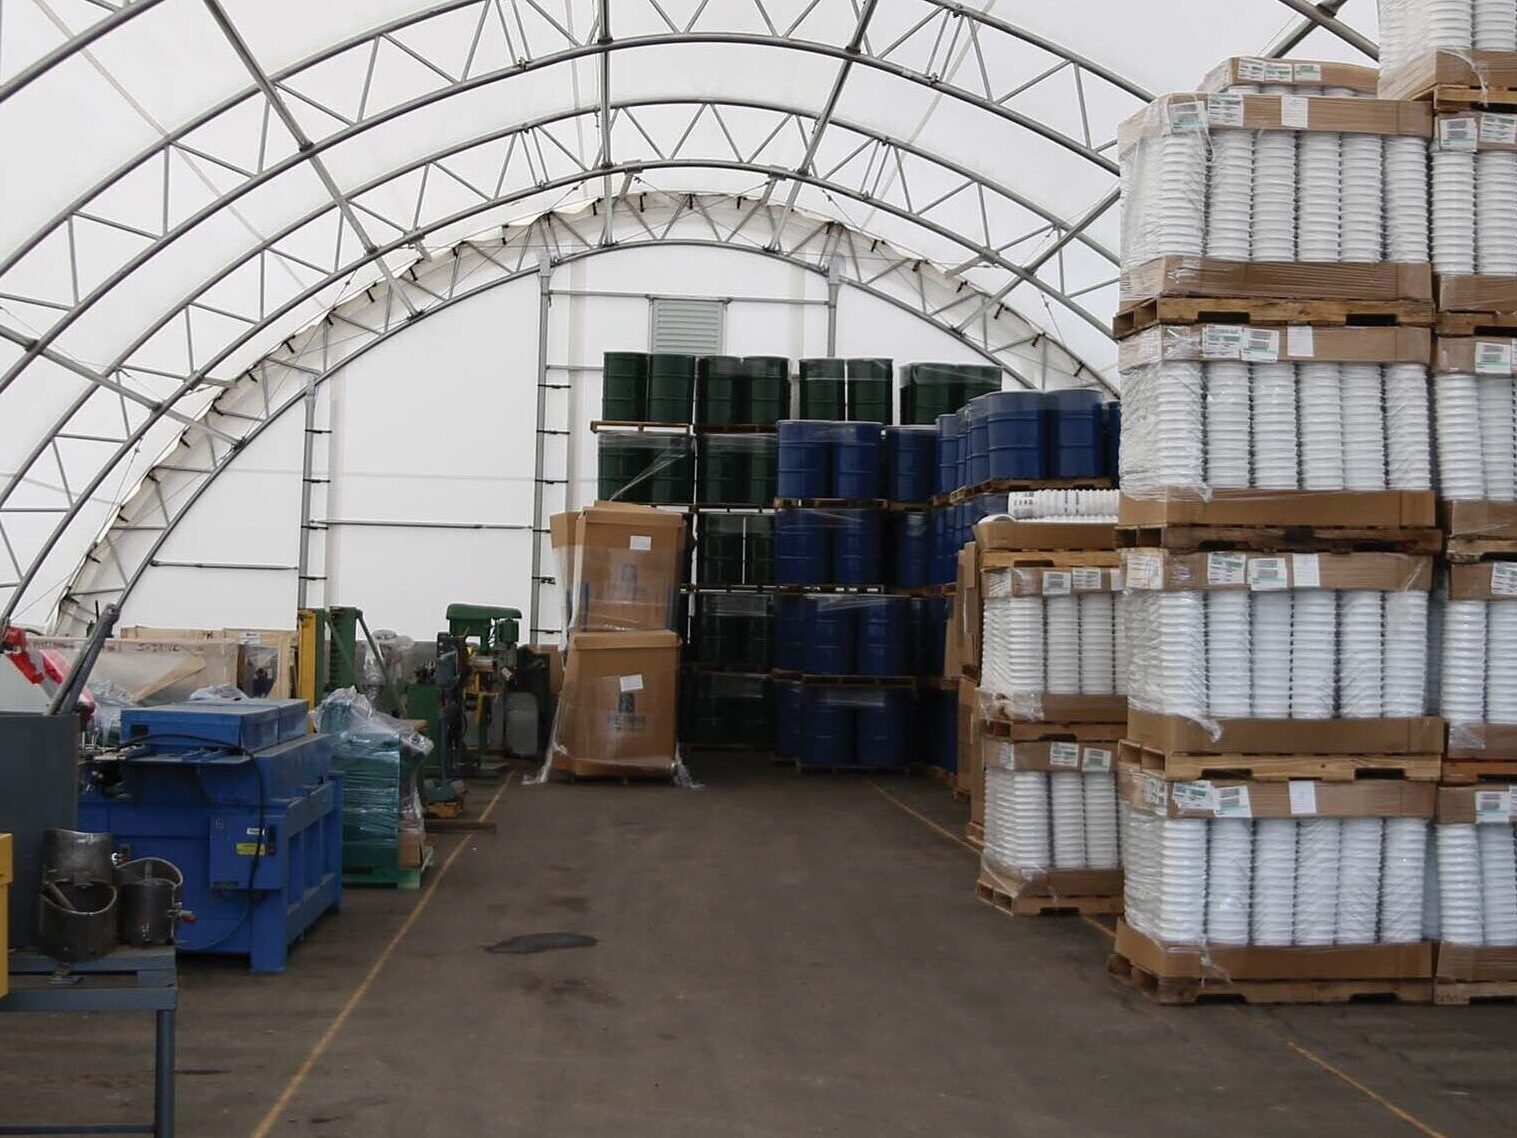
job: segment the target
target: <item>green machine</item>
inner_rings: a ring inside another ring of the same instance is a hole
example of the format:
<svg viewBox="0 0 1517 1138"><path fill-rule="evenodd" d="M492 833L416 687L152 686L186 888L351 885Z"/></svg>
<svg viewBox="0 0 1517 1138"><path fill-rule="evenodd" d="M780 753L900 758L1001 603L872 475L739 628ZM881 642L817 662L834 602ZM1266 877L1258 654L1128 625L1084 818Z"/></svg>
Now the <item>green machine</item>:
<svg viewBox="0 0 1517 1138"><path fill-rule="evenodd" d="M484 758L494 750L490 743L496 708L516 664L521 612L514 608L454 602L447 607L448 632L438 634L436 662L419 673L407 692L410 717L427 720L429 736L437 743L433 759L443 782L460 777L477 777L485 773Z"/></svg>
<svg viewBox="0 0 1517 1138"><path fill-rule="evenodd" d="M362 689L363 684L358 665L357 642L360 631L383 675L383 689L377 702L378 710L397 716L402 710L402 695L366 625L362 611L355 607L334 607L322 609L301 609L297 614L296 694L314 708L331 692L350 687Z"/></svg>

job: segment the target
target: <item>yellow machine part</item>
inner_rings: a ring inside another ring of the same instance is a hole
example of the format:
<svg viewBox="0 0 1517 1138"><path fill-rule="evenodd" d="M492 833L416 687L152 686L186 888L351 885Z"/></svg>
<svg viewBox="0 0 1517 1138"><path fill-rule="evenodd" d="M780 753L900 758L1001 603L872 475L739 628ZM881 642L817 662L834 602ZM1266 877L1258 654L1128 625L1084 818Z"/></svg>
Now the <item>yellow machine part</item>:
<svg viewBox="0 0 1517 1138"><path fill-rule="evenodd" d="M297 610L296 673L296 697L306 700L311 707L316 707L319 701L317 690L318 683L317 618L313 609Z"/></svg>
<svg viewBox="0 0 1517 1138"><path fill-rule="evenodd" d="M10 834L0 834L0 959L4 959L8 954L9 949L8 934L8 895L10 884L13 878L13 841ZM8 968L0 967L0 999L8 993Z"/></svg>

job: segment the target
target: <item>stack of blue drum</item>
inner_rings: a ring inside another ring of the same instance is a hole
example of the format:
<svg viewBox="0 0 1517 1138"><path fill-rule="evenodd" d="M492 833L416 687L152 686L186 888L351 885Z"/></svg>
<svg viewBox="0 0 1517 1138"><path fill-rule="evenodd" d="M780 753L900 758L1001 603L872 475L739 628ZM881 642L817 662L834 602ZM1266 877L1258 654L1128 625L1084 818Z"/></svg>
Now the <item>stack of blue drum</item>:
<svg viewBox="0 0 1517 1138"><path fill-rule="evenodd" d="M1116 478L1120 427L1120 404L1102 402L1098 392L1086 388L1050 392L1006 391L979 396L955 413L938 416L935 492L941 494L995 480L1029 481Z"/></svg>
<svg viewBox="0 0 1517 1138"><path fill-rule="evenodd" d="M916 735L916 693L911 687L862 687L815 685L791 681L776 682L775 757L794 760L801 766L834 768L861 767L880 769L902 769L919 757Z"/></svg>

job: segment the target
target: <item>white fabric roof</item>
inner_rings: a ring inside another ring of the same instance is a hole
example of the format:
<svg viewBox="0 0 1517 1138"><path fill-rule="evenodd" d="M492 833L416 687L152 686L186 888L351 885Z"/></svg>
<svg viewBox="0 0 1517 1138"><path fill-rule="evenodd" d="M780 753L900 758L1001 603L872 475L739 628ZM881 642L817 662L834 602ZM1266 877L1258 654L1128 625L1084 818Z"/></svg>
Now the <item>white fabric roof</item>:
<svg viewBox="0 0 1517 1138"><path fill-rule="evenodd" d="M1296 58L1367 60L1377 28L1371 0L1074 0L1037 4L980 0L331 0L0 0L0 138L10 159L0 200L0 622L25 599L69 582L111 524L120 506L171 451L203 449L222 463L253 427L229 406L204 419L217 400L337 305L378 284L407 312L428 308L431 287L414 281L416 260L481 234L601 200L590 223L614 240L616 202L631 194L716 194L764 208L778 239L793 215L833 222L922 259L966 288L930 315L961 330L1004 305L1052 340L1065 384L1114 383L1114 352L1104 330L1115 302L1115 128L1154 92L1188 88L1223 56L1282 50ZM1336 12L1346 25L1326 29L1304 20L1303 9Z"/></svg>

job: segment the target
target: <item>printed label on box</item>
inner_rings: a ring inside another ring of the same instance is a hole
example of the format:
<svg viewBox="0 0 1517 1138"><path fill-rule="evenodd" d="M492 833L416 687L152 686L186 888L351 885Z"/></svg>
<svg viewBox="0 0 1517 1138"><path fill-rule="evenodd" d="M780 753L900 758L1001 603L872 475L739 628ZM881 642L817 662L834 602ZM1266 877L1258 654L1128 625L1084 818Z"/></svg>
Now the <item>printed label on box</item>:
<svg viewBox="0 0 1517 1138"><path fill-rule="evenodd" d="M619 686L622 694L644 690L643 676L638 674L619 676Z"/></svg>
<svg viewBox="0 0 1517 1138"><path fill-rule="evenodd" d="M1207 113L1212 126L1239 127L1244 126L1244 101L1242 95L1229 93L1209 94L1207 102Z"/></svg>
<svg viewBox="0 0 1517 1138"><path fill-rule="evenodd" d="M1457 115L1438 118L1438 141L1441 148L1448 150L1462 150L1473 151L1478 149L1478 127L1474 115Z"/></svg>
<svg viewBox="0 0 1517 1138"><path fill-rule="evenodd" d="M1266 78L1268 62L1262 59L1252 58L1240 58L1237 62L1237 78L1242 81L1262 81Z"/></svg>
<svg viewBox="0 0 1517 1138"><path fill-rule="evenodd" d="M636 551L649 551L652 547L652 539L651 535L639 535L635 534L630 536L629 541L629 549Z"/></svg>
<svg viewBox="0 0 1517 1138"><path fill-rule="evenodd" d="M1292 574L1296 588L1319 588L1321 584L1320 559L1317 554L1293 554L1292 559Z"/></svg>
<svg viewBox="0 0 1517 1138"><path fill-rule="evenodd" d="M1099 568L1081 567L1072 570L1073 587L1078 591L1101 591L1104 587L1105 579L1103 570Z"/></svg>
<svg viewBox="0 0 1517 1138"><path fill-rule="evenodd" d="M1477 374L1492 374L1506 376L1511 374L1513 357L1511 341L1481 340L1474 341L1474 352L1475 370Z"/></svg>
<svg viewBox="0 0 1517 1138"><path fill-rule="evenodd" d="M1042 593L1049 596L1066 595L1072 593L1072 574L1067 571L1043 571L1042 576Z"/></svg>
<svg viewBox="0 0 1517 1138"><path fill-rule="evenodd" d="M1286 333L1287 353L1290 357L1298 359L1306 359L1315 356L1314 335L1314 330L1312 326L1306 325L1292 325L1287 328Z"/></svg>
<svg viewBox="0 0 1517 1138"><path fill-rule="evenodd" d="M1289 580L1285 558L1273 557L1271 558L1253 558L1248 561L1248 583L1251 590L1257 591L1280 590L1289 588Z"/></svg>
<svg viewBox="0 0 1517 1138"><path fill-rule="evenodd" d="M1207 114L1205 104L1199 100L1179 100L1168 103L1168 113L1171 130L1175 132L1202 131L1207 130Z"/></svg>
<svg viewBox="0 0 1517 1138"><path fill-rule="evenodd" d="M1295 83L1320 83L1323 77L1321 65L1316 63L1299 63L1294 65L1293 74Z"/></svg>
<svg viewBox="0 0 1517 1138"><path fill-rule="evenodd" d="M1078 769L1080 764L1080 748L1077 743L1063 742L1052 742L1049 747L1049 762L1051 767Z"/></svg>
<svg viewBox="0 0 1517 1138"><path fill-rule="evenodd" d="M1309 129L1309 110L1310 100L1306 96L1280 96L1280 118L1282 127L1298 129Z"/></svg>
<svg viewBox="0 0 1517 1138"><path fill-rule="evenodd" d="M1501 144L1517 144L1517 115L1483 112L1479 116L1478 134L1480 141Z"/></svg>
<svg viewBox="0 0 1517 1138"><path fill-rule="evenodd" d="M1263 78L1266 82L1278 84L1288 84L1294 82L1294 66L1290 63L1284 62L1266 61Z"/></svg>
<svg viewBox="0 0 1517 1138"><path fill-rule="evenodd" d="M1119 592L1123 591L1124 584L1123 571L1120 569L1110 569L1111 581L1111 587L1114 592Z"/></svg>
<svg viewBox="0 0 1517 1138"><path fill-rule="evenodd" d="M1176 782L1172 784L1171 792L1175 806L1182 811L1212 812L1216 805L1215 791L1211 782L1207 780Z"/></svg>
<svg viewBox="0 0 1517 1138"><path fill-rule="evenodd" d="M1510 789L1504 788L1499 790L1477 790L1474 795L1475 817L1477 824L1509 824L1512 817Z"/></svg>
<svg viewBox="0 0 1517 1138"><path fill-rule="evenodd" d="M1279 360L1280 338L1278 330L1263 328L1250 328L1246 330L1242 348L1242 359L1247 362L1269 363Z"/></svg>
<svg viewBox="0 0 1517 1138"><path fill-rule="evenodd" d="M1214 585L1244 585L1247 579L1247 556L1241 553L1210 552L1207 557L1207 583Z"/></svg>
<svg viewBox="0 0 1517 1138"><path fill-rule="evenodd" d="M1162 588L1163 578L1163 562L1157 550L1133 550L1128 552L1125 563L1126 583L1129 588L1140 590L1154 590Z"/></svg>
<svg viewBox="0 0 1517 1138"><path fill-rule="evenodd" d="M1153 808L1161 810L1168 804L1168 784L1162 777L1151 774L1145 774L1143 788L1144 800Z"/></svg>
<svg viewBox="0 0 1517 1138"><path fill-rule="evenodd" d="M1491 567L1490 590L1494 595L1505 596L1512 596L1517 595L1517 562L1492 562Z"/></svg>
<svg viewBox="0 0 1517 1138"><path fill-rule="evenodd" d="M1203 326L1201 338L1201 351L1203 359L1214 360L1240 359L1241 355L1244 330L1242 326L1232 325L1209 324Z"/></svg>
<svg viewBox="0 0 1517 1138"><path fill-rule="evenodd" d="M1251 805L1248 786L1237 785L1216 789L1216 806L1213 814L1218 817L1251 817Z"/></svg>
<svg viewBox="0 0 1517 1138"><path fill-rule="evenodd" d="M1292 815L1313 815L1317 814L1316 783L1312 780L1290 780L1288 784L1288 791L1290 811Z"/></svg>
<svg viewBox="0 0 1517 1138"><path fill-rule="evenodd" d="M996 746L994 764L1007 769L1017 769L1016 752L1014 744L1008 740L1002 740L997 742Z"/></svg>
<svg viewBox="0 0 1517 1138"><path fill-rule="evenodd" d="M1112 771L1113 755L1112 750L1092 747L1084 747L1082 751L1082 769L1088 773L1103 773Z"/></svg>

